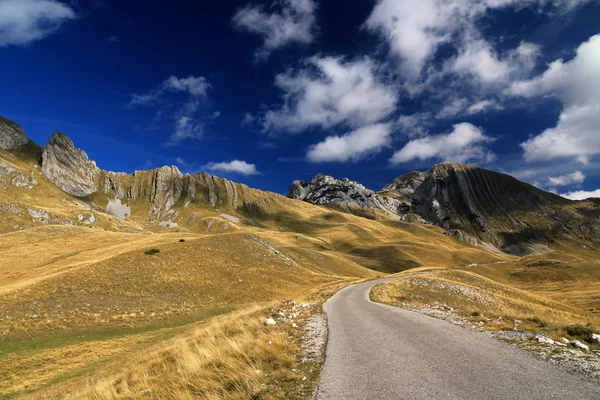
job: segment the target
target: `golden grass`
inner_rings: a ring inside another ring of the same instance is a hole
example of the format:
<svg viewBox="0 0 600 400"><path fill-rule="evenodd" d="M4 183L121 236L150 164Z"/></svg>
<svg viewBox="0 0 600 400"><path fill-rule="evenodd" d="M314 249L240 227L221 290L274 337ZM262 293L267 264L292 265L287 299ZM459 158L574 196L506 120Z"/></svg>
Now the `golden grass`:
<svg viewBox="0 0 600 400"><path fill-rule="evenodd" d="M592 316L584 311L570 305L493 280L473 272L448 269L421 268L397 275L398 279L375 287L371 297L376 301L393 305L416 307L430 306L437 304L453 308L461 316L474 322L483 322L487 330L514 329L516 320L520 320L519 328L543 332L558 338L564 334L563 327L572 324L590 324L593 320Z"/></svg>

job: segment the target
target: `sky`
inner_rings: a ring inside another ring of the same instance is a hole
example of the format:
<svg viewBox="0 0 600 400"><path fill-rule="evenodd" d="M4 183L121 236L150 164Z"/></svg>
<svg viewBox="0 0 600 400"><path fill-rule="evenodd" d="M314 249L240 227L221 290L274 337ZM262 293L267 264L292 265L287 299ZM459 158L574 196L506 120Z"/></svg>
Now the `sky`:
<svg viewBox="0 0 600 400"><path fill-rule="evenodd" d="M438 162L455 161L507 173L541 188L574 199L600 196L600 0L264 0L249 1L143 0L0 0L0 114L22 125L29 137L42 146L54 131L64 132L103 169L128 172L175 164L185 173L204 171L258 188L285 194L293 179L310 180L318 173L351 178L377 191L396 177L412 170L425 171Z"/></svg>

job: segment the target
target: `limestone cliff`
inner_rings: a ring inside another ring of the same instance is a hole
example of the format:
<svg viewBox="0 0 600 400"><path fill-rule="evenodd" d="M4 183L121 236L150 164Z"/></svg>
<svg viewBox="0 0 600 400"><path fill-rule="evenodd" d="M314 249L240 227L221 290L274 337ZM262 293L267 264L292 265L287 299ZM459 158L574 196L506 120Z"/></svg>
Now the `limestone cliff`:
<svg viewBox="0 0 600 400"><path fill-rule="evenodd" d="M21 148L25 146L29 141L22 128L17 124L1 116L0 117L0 148L7 150L12 150Z"/></svg>
<svg viewBox="0 0 600 400"><path fill-rule="evenodd" d="M242 194L247 188L242 185L204 173L184 174L175 166L165 166L154 170L136 171L131 174L106 171L99 169L95 162L90 160L85 151L76 148L72 140L65 135L57 132L53 134L42 155L42 173L52 182L66 192L76 197L86 197L98 194L102 194L114 199L121 199L129 201L145 201L151 204L149 213L151 217L161 220L173 215L175 205L181 202L184 207L198 199L207 202L213 207L227 207L236 208L241 205ZM116 204L108 204L107 210L114 209ZM120 218L128 213L118 212Z"/></svg>

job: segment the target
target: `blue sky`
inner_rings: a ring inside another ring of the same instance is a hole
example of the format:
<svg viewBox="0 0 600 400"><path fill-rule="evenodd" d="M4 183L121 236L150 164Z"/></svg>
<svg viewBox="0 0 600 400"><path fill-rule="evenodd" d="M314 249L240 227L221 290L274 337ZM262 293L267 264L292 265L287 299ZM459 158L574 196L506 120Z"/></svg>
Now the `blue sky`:
<svg viewBox="0 0 600 400"><path fill-rule="evenodd" d="M196 1L118 1L0 0L0 114L21 124L32 139L43 145L54 130L66 133L104 169L129 172L173 164L185 172L206 171L265 190L284 193L293 179L310 180L317 172L354 179L376 190L410 169L424 170L441 161L457 161L505 172L549 190L575 198L600 195L600 0L382 0L378 1L302 0L200 2Z"/></svg>

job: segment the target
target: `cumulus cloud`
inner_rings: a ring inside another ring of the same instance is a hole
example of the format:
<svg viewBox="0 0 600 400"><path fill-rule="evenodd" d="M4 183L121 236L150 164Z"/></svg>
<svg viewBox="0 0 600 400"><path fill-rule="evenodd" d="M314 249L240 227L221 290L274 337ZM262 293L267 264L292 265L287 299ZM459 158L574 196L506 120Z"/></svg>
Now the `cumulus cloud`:
<svg viewBox="0 0 600 400"><path fill-rule="evenodd" d="M236 28L261 36L263 43L262 47L255 52L256 60L265 59L275 50L283 47L291 43L308 44L314 40L315 24L315 17L316 3L312 0L274 0L268 10L265 6L248 5L238 10L233 17L232 22Z"/></svg>
<svg viewBox="0 0 600 400"><path fill-rule="evenodd" d="M378 152L390 144L391 124L374 124L356 130L341 136L329 136L323 141L311 147L307 154L307 159L312 162L337 162L358 161Z"/></svg>
<svg viewBox="0 0 600 400"><path fill-rule="evenodd" d="M539 47L530 43L523 43L517 48L500 56L482 36L477 23L488 11L510 7L517 8L530 7L541 12L551 6L554 13L568 12L570 9L593 0L421 0L416 8L413 0L379 0L365 24L367 29L384 37L388 43L391 54L399 59L402 70L407 78L415 80L421 76L427 63L432 60L441 45L450 44L455 48L457 54L448 61L445 68L456 73L472 76L487 83L505 80L511 72L523 68L529 69L533 67L539 53Z"/></svg>
<svg viewBox="0 0 600 400"><path fill-rule="evenodd" d="M313 57L308 62L307 67L298 71L289 71L276 77L276 86L283 91L284 104L281 108L267 111L263 118L263 128L265 132L282 130L295 133L314 127L328 128L339 125L345 125L356 128L380 122L395 111L397 102L396 91L391 85L387 85L378 79L376 66L368 57L352 61L346 61L338 57Z"/></svg>
<svg viewBox="0 0 600 400"><path fill-rule="evenodd" d="M533 79L516 82L508 89L507 93L528 98L549 95L558 98L563 104L563 109L556 126L545 131L521 144L526 160L547 160L559 157L570 157L575 158L584 163L588 162L590 157L600 154L600 35L596 35L580 45L573 60L565 61L561 59L554 61L543 74Z"/></svg>
<svg viewBox="0 0 600 400"><path fill-rule="evenodd" d="M221 162L215 163L215 162L207 164L206 167L208 170L217 172L234 173L245 175L258 175L259 173L255 165L256 164L250 164L245 161L238 160L234 160L230 162Z"/></svg>
<svg viewBox="0 0 600 400"><path fill-rule="evenodd" d="M593 191L577 191L561 194L561 196L572 200L585 200L591 198L600 198L600 189L597 189Z"/></svg>
<svg viewBox="0 0 600 400"><path fill-rule="evenodd" d="M579 184L583 183L585 179L585 175L580 171L575 171L572 173L558 176L550 177L548 179L549 184L553 186L566 186L575 184Z"/></svg>
<svg viewBox="0 0 600 400"><path fill-rule="evenodd" d="M159 107L155 117L155 123L162 118L168 112L172 121L172 132L165 145L170 146L175 146L186 140L196 140L202 137L207 123L219 117L220 113L216 112L205 116L201 111L203 103L207 100L211 84L203 77L190 76L186 78L179 78L175 76L171 76L148 92L141 94L132 94L127 107L132 108L143 106Z"/></svg>
<svg viewBox="0 0 600 400"><path fill-rule="evenodd" d="M77 17L76 13L73 8L61 2L54 0L2 0L0 3L0 46L21 45L27 45L35 41L45 38L58 30L64 23Z"/></svg>
<svg viewBox="0 0 600 400"><path fill-rule="evenodd" d="M485 149L485 144L492 142L492 138L485 136L481 129L469 123L461 123L454 125L452 132L445 134L420 138L409 141L403 148L395 153L389 161L393 164L397 164L404 163L415 160L421 160L438 159L448 161L461 162L478 161L489 162L494 159L494 154Z"/></svg>

